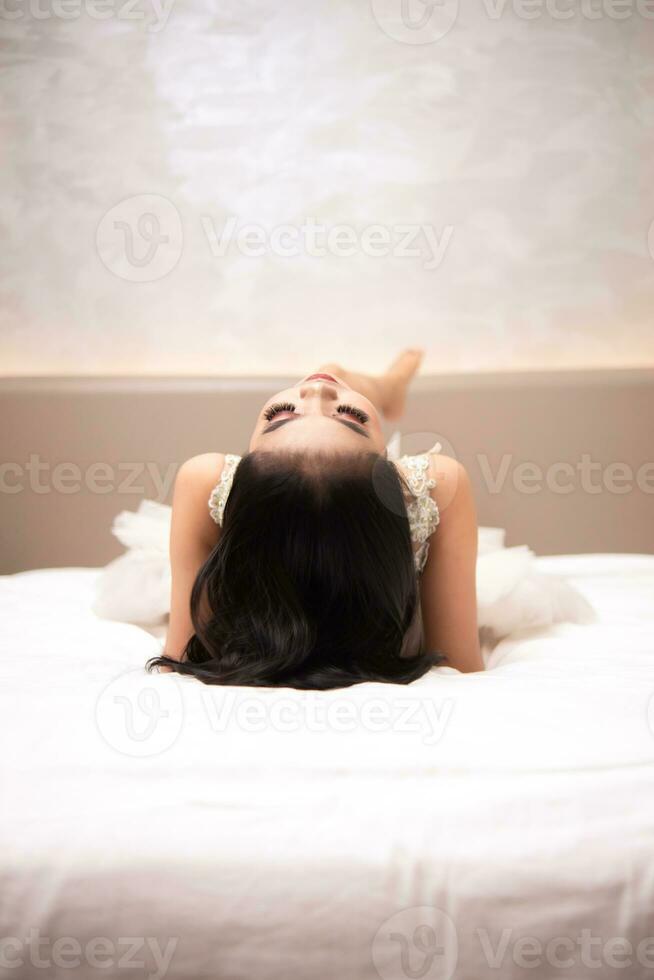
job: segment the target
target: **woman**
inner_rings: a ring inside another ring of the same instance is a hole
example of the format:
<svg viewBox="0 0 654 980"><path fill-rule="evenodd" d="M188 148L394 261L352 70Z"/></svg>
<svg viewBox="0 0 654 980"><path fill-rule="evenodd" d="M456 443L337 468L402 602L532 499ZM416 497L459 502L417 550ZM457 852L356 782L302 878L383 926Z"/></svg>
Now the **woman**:
<svg viewBox="0 0 654 980"><path fill-rule="evenodd" d="M432 453L389 461L380 418L395 419L402 414L407 386L418 368L423 352L404 351L385 375L371 378L329 363L290 388L272 396L260 410L245 457L212 453L192 458L180 468L175 485L170 540L172 592L169 628L163 655L151 661L153 666L196 676L207 683L326 688L342 687L368 680L407 683L442 661L461 671L483 670L477 624L475 583L477 532L475 505L465 468L450 458Z"/></svg>

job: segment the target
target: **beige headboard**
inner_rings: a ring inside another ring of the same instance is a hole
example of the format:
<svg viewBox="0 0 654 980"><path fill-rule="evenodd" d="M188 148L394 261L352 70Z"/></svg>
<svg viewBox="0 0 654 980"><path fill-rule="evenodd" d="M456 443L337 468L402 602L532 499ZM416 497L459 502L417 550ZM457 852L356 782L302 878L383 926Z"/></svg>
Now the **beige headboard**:
<svg viewBox="0 0 654 980"><path fill-rule="evenodd" d="M540 554L592 552L654 552L654 453L651 436L654 420L654 370L430 376L416 381L403 421L387 430L402 429L402 451L418 452L438 441L467 466L475 486L480 524L506 527L508 544L528 543ZM0 500L2 531L2 573L63 565L98 566L122 551L110 533L111 520L120 509L136 509L142 496L169 500L175 469L185 458L205 451L245 452L254 418L264 399L298 379L273 377L214 379L86 378L0 379L0 417L2 421Z"/></svg>

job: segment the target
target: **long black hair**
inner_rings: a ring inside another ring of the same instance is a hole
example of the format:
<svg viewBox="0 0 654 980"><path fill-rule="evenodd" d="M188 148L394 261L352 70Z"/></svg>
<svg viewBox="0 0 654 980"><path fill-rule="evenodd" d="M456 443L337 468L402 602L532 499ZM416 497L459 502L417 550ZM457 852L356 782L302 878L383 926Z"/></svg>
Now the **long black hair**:
<svg viewBox="0 0 654 980"><path fill-rule="evenodd" d="M149 668L164 666L214 684L293 687L303 689L339 688L366 681L407 683L419 677L444 658L424 650L418 585L402 480L394 464L376 453L341 454L255 451L244 455L238 464L224 511L221 538L198 573L191 595L191 615L194 631L180 661L164 655L149 661Z"/></svg>

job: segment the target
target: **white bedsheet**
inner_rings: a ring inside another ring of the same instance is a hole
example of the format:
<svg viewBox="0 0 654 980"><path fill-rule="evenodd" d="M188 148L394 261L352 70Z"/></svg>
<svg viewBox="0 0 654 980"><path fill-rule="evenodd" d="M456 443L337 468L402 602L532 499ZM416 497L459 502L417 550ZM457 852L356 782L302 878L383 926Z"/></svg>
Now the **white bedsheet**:
<svg viewBox="0 0 654 980"><path fill-rule="evenodd" d="M209 688L191 679L143 673L143 662L160 648L156 639L138 628L97 619L90 609L97 570L81 569L37 571L0 579L1 637L2 812L0 845L0 977L165 977L176 980L368 980L518 978L654 978L654 556L579 556L539 559L539 570L567 575L592 603L599 617L592 625L561 625L512 636L498 644L486 674L465 676L443 667L407 688L374 684L328 693Z"/></svg>

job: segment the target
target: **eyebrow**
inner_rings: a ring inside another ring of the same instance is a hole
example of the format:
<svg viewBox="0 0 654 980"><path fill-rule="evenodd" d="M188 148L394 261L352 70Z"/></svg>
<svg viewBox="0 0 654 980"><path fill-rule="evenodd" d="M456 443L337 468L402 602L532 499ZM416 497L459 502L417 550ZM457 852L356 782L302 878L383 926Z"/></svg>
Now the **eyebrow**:
<svg viewBox="0 0 654 980"><path fill-rule="evenodd" d="M347 427L358 434L369 439L370 435L363 427L349 420L332 417L334 421ZM291 417L274 421L267 426L261 433L266 434L270 433L284 425L302 418L304 416L296 415Z"/></svg>

